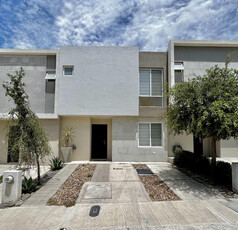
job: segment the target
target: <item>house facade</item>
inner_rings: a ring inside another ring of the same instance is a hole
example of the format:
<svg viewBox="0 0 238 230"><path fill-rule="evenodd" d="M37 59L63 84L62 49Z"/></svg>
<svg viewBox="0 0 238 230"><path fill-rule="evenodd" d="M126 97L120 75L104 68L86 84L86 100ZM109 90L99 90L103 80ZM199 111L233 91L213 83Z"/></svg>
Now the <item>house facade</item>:
<svg viewBox="0 0 238 230"><path fill-rule="evenodd" d="M69 161L94 160L131 161L166 161L172 153L172 145L181 144L183 148L192 151L195 145L203 150L204 154L209 155L210 141L205 139L202 143L190 136L181 135L174 137L168 134L167 127L163 117L167 104L167 100L164 94L163 85L168 83L171 87L178 82L199 75L203 75L206 69L215 64L224 64L227 53L238 49L238 42L194 41L179 41L175 40L170 42L167 52L149 52L139 51L138 47L62 47L58 50L28 50L0 49L0 86L4 81L8 81L7 73L13 73L22 66L26 74L24 80L32 109L36 112L44 129L47 133L52 150L52 155L61 156L60 148L63 144L61 133L68 127L72 127L74 131L73 143L75 147L70 155ZM11 149L5 136L9 128L6 124L7 113L13 105L5 95L3 87L0 91L0 163L5 163L11 161L9 154ZM236 140L218 142L220 151L218 151L219 156L238 156L238 144ZM233 67L238 68L238 56L234 55Z"/></svg>

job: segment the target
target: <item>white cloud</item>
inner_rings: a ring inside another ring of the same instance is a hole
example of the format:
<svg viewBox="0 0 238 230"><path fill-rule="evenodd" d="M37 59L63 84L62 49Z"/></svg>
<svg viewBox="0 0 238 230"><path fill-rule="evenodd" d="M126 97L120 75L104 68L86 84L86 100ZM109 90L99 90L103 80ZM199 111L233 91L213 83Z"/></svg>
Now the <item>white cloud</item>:
<svg viewBox="0 0 238 230"><path fill-rule="evenodd" d="M84 1L70 0L53 0L49 1L39 0L35 0L28 3L24 1L18 3L18 5L6 4L2 11L11 12L16 19L6 20L6 26L0 30L4 41L2 47L34 48L55 48L64 45L139 45L141 50L155 50L166 51L169 39L227 39L238 40L238 27L237 0L186 0L182 1L172 0L133 0L129 1L119 0L90 0Z"/></svg>

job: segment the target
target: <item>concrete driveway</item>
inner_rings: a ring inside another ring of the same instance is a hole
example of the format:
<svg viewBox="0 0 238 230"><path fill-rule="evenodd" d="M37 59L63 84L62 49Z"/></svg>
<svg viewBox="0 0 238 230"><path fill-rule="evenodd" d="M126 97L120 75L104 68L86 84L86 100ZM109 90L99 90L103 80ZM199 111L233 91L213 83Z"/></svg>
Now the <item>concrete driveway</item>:
<svg viewBox="0 0 238 230"><path fill-rule="evenodd" d="M227 201L212 191L197 182L194 182L166 163L148 163L148 166L164 180L182 199L181 201L159 202L152 202L148 196L133 167L129 164L110 163L112 164L98 164L94 175L91 182L85 184L82 190L75 206L70 208L60 207L49 207L45 205L34 205L0 210L0 229L8 230L13 229L25 230L30 229L36 230L40 229L44 230L65 228L73 230L80 229L205 229L237 229L238 221L238 213L223 204ZM92 205L100 205L100 210L99 215L95 217L88 216Z"/></svg>

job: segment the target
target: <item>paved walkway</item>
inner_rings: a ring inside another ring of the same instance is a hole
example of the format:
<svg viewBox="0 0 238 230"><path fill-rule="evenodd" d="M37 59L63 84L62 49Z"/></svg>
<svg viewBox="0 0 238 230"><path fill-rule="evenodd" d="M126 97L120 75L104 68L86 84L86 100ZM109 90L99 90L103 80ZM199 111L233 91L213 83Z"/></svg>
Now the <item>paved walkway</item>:
<svg viewBox="0 0 238 230"><path fill-rule="evenodd" d="M149 166L152 171L156 174L183 200L193 200L214 199L223 199L223 197L211 189L187 176L176 169L172 167L173 166L169 163L148 163L147 165Z"/></svg>
<svg viewBox="0 0 238 230"><path fill-rule="evenodd" d="M76 168L77 168L78 164L71 164L69 165L65 165L63 169L58 172L51 180L47 182L45 186L44 186L31 196L22 206L45 206L47 201L49 200L61 186L65 181L72 173Z"/></svg>
<svg viewBox="0 0 238 230"><path fill-rule="evenodd" d="M124 164L112 163L109 165L98 165L93 176L91 181L84 184L84 185L77 201L77 203L89 204L90 203L129 203L148 202L152 202L149 196L139 178L134 168L131 164Z"/></svg>
<svg viewBox="0 0 238 230"><path fill-rule="evenodd" d="M191 230L200 229L218 229L222 230L233 229L237 229L238 221L238 213L229 207L227 201L206 187L195 181L187 177L166 163L148 163L148 166L164 180L182 199L181 201L159 202L152 202L139 179L135 169L129 164L112 163L110 164L98 164L95 173L92 178L91 182L85 183L75 206L70 208L46 206L44 204L47 200L60 186L77 165L71 164L72 168L67 166L56 175L45 187L52 188L51 192L47 193L48 189L42 191L41 196L48 196L43 200L37 201L37 192L33 197L36 201L27 205L28 200L22 207L5 209L0 210L0 229L9 230L16 229L23 230L56 230L64 227L71 230L88 229L174 229L182 229ZM94 205L100 205L100 214L96 217L89 217L90 208Z"/></svg>

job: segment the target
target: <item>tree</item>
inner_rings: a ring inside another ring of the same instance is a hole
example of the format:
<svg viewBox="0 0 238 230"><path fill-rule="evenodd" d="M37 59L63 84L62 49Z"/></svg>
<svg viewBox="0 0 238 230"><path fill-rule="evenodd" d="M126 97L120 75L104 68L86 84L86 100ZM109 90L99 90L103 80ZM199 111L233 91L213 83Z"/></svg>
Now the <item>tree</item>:
<svg viewBox="0 0 238 230"><path fill-rule="evenodd" d="M222 140L229 140L231 137L238 138L238 70L229 68L230 61L227 59L223 68L217 66L217 65L208 69L203 77L199 76L193 79L177 84L171 89L169 91L168 96L171 97L172 103L170 103L167 109L167 120L171 133L177 135L184 132L187 134L192 134L197 137L202 134L202 138L211 138L212 148L212 163L216 164L216 142Z"/></svg>
<svg viewBox="0 0 238 230"><path fill-rule="evenodd" d="M15 75L8 74L9 79L10 77L10 82L4 82L3 87L6 91L5 95L10 97L13 101L16 107L9 111L9 117L8 124L15 127L16 132L13 133L11 137L14 141L11 142L11 148L14 153L19 153L19 165L37 166L37 174L38 184L40 184L40 163L46 155L50 154L51 150L48 141L47 137L44 131L41 127L38 119L35 113L31 110L28 96L24 89L25 85L22 81L25 75L23 68L20 68L20 70L15 72ZM7 133L7 138L9 138L9 133Z"/></svg>

